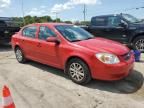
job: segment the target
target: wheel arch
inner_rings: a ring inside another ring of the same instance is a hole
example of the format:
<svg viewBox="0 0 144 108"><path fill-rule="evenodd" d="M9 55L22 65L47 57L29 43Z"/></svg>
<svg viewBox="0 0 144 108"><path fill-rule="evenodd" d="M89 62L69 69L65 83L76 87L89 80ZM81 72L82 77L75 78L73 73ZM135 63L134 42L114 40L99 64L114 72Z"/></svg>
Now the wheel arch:
<svg viewBox="0 0 144 108"><path fill-rule="evenodd" d="M76 56L72 56L68 57L65 63L64 67L65 71L63 72L67 73L66 70L67 65L69 61L76 58L81 60L87 65L91 75L91 70L89 64L86 59L85 59L82 57L75 55Z"/></svg>
<svg viewBox="0 0 144 108"><path fill-rule="evenodd" d="M132 40L131 38L131 43L133 43L135 39L141 36L144 36L144 32L143 33L135 34L137 35L133 36Z"/></svg>
<svg viewBox="0 0 144 108"><path fill-rule="evenodd" d="M17 49L15 48L20 48L20 46L19 45L15 45L14 47L14 51Z"/></svg>

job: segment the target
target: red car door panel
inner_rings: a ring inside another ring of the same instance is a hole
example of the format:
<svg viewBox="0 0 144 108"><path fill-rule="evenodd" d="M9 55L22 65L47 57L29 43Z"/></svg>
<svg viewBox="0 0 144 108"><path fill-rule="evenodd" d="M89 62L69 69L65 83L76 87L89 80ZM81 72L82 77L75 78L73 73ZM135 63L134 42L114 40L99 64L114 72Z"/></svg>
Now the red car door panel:
<svg viewBox="0 0 144 108"><path fill-rule="evenodd" d="M38 58L39 58L42 63L48 64L52 66L60 67L59 58L59 45L55 44L57 43L52 42L48 42L46 41L47 37L51 36L55 36L55 34L52 30L45 26L41 26L43 27L40 27L38 39L39 41L37 48L37 52L39 56Z"/></svg>
<svg viewBox="0 0 144 108"><path fill-rule="evenodd" d="M38 42L36 38L37 34L37 27L35 26L29 26L31 27L27 27L23 30L22 35L20 42L20 45L22 49L25 54L25 55L27 58L36 59L37 55L36 57L36 52L37 44Z"/></svg>
<svg viewBox="0 0 144 108"><path fill-rule="evenodd" d="M28 58L35 59L37 58L36 49L36 47L38 43L36 40L37 39L27 39L29 38L22 40L22 44L24 44L24 46L23 47L25 48L23 48L25 53L25 54Z"/></svg>
<svg viewBox="0 0 144 108"><path fill-rule="evenodd" d="M37 48L37 53L38 51L39 57L37 57L41 59L40 60L44 63L54 66L58 66L59 67L60 66L59 59L59 55L58 57L59 53L59 45L57 45L54 43L43 41L40 40L40 42L39 40L40 44Z"/></svg>

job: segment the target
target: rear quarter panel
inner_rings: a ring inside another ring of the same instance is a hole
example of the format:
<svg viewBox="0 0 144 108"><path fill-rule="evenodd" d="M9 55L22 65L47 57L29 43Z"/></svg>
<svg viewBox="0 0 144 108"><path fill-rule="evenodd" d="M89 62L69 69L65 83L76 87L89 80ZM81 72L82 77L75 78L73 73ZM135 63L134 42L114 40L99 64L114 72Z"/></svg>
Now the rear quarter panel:
<svg viewBox="0 0 144 108"><path fill-rule="evenodd" d="M13 35L12 36L11 42L13 50L14 50L16 46L22 47L20 45L20 37L21 39L19 31L18 33L17 33L16 33Z"/></svg>

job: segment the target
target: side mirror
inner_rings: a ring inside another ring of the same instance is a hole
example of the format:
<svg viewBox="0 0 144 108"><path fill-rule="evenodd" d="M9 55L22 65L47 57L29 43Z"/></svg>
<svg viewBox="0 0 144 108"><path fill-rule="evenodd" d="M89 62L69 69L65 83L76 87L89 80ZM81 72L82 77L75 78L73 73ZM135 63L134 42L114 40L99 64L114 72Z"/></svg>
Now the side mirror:
<svg viewBox="0 0 144 108"><path fill-rule="evenodd" d="M58 39L56 38L58 37L56 37L51 36L47 38L46 41L49 42L53 42L57 44L60 44L60 40Z"/></svg>

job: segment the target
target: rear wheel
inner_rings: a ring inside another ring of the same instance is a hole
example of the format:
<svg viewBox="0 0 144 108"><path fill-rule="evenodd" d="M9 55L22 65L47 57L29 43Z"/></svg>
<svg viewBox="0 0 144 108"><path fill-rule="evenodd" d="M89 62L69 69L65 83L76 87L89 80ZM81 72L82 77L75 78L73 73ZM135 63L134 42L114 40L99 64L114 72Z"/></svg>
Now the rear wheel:
<svg viewBox="0 0 144 108"><path fill-rule="evenodd" d="M72 81L78 84L85 84L89 82L90 82L91 78L90 70L89 69L86 63L84 62L80 59L75 58L71 60L70 60L67 65L66 69L68 73L68 74Z"/></svg>
<svg viewBox="0 0 144 108"><path fill-rule="evenodd" d="M15 50L15 52L16 58L19 63L25 63L26 59L24 56L23 52L22 51L18 46Z"/></svg>
<svg viewBox="0 0 144 108"><path fill-rule="evenodd" d="M140 37L135 38L133 43L134 45L134 49L138 50L142 52L144 52L144 36L138 36Z"/></svg>

